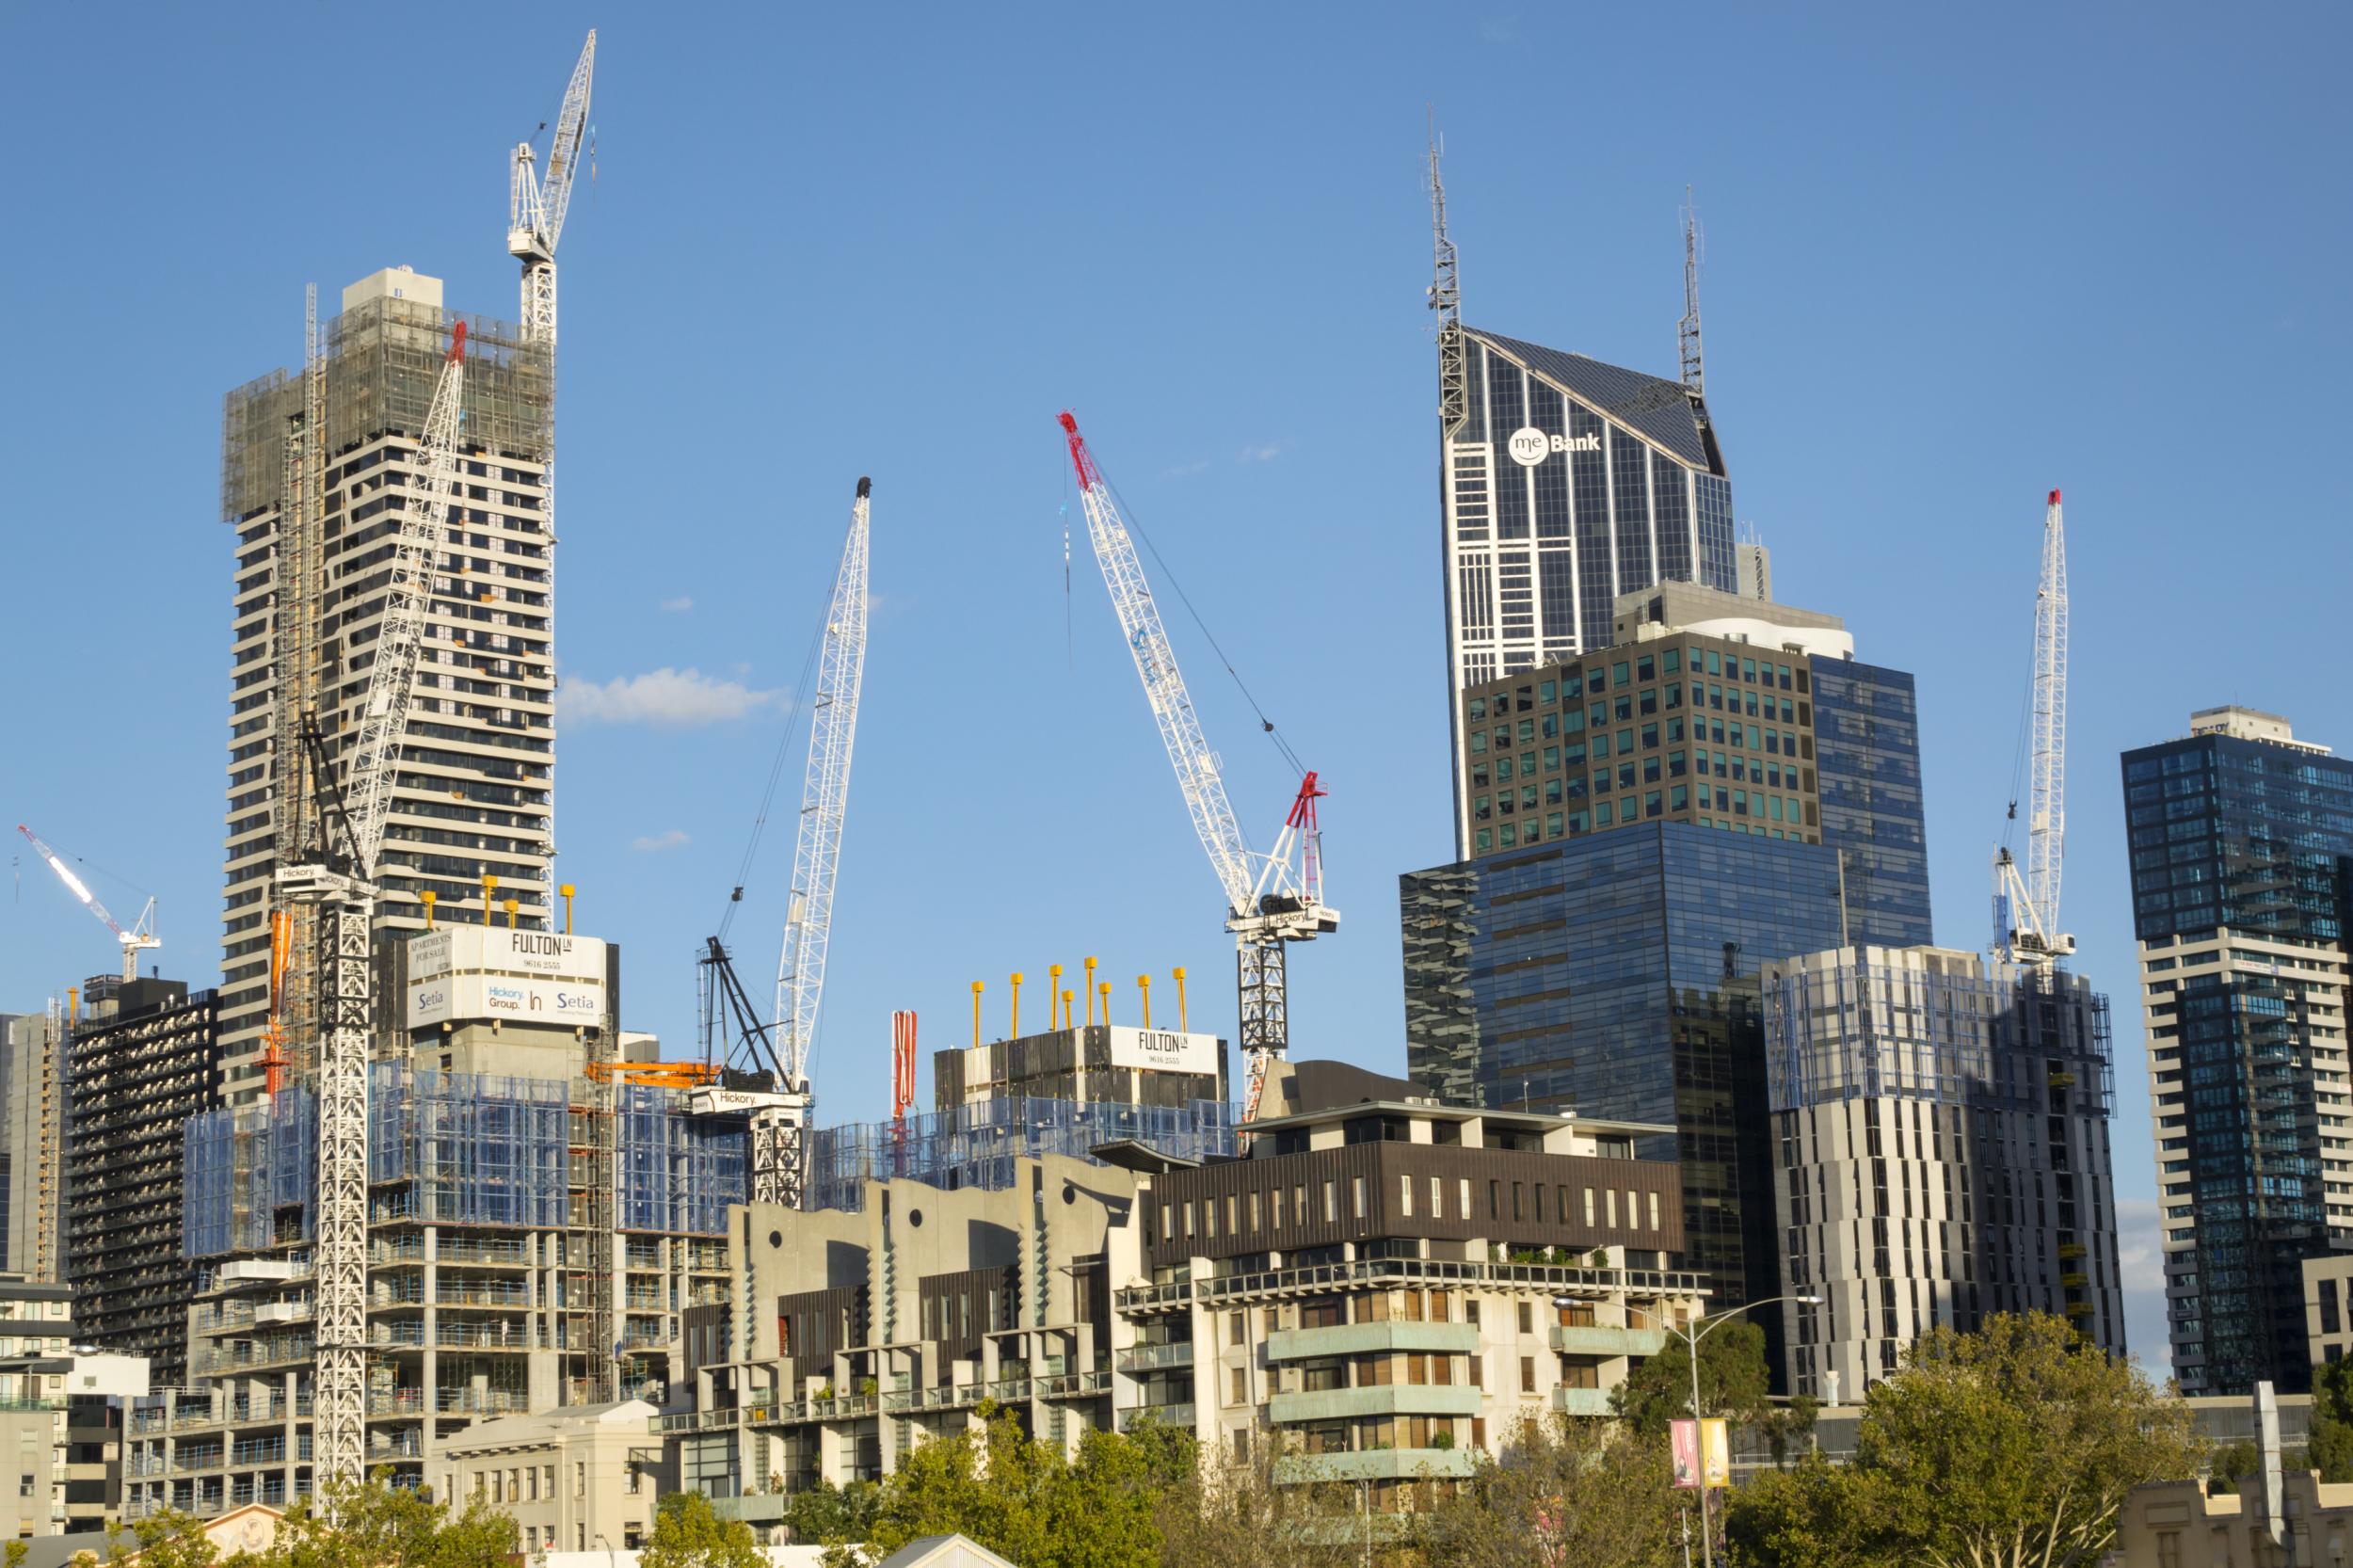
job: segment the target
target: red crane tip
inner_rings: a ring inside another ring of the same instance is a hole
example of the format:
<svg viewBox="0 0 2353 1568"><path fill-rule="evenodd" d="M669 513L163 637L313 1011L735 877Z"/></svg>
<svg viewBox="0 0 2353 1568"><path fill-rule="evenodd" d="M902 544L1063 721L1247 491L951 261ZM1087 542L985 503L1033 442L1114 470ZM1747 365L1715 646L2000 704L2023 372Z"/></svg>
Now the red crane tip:
<svg viewBox="0 0 2353 1568"><path fill-rule="evenodd" d="M2056 505L2061 504L2061 490L2055 488L2048 493L2048 504Z"/></svg>
<svg viewBox="0 0 2353 1568"><path fill-rule="evenodd" d="M455 362L462 358L468 330L464 322L460 320L455 324L451 347L446 358L448 361Z"/></svg>
<svg viewBox="0 0 2353 1568"><path fill-rule="evenodd" d="M1073 436L1078 434L1075 418L1069 411L1065 410L1059 415L1059 423L1065 432Z"/></svg>

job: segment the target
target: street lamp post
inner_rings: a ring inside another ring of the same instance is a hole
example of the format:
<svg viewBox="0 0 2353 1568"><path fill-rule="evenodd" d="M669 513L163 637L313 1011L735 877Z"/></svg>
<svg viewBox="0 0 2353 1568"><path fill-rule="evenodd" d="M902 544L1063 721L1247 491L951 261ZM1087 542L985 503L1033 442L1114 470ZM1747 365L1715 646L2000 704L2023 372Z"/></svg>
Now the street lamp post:
<svg viewBox="0 0 2353 1568"><path fill-rule="evenodd" d="M1654 1309L1626 1304L1624 1311L1652 1317L1665 1332L1673 1333L1686 1339L1691 1384L1690 1411L1697 1439L1702 1417L1698 1355L1699 1342L1715 1329L1759 1307L1780 1304L1820 1304L1824 1298L1809 1294L1788 1294L1748 1303L1701 1321L1705 1326L1675 1328L1664 1316ZM1704 1440L1696 1445L1703 1461L1698 1488L1701 1501L1703 1561L1706 1568L1713 1568L1711 1511L1704 1460ZM1555 1306L1570 1305L1577 1298L1556 1297Z"/></svg>

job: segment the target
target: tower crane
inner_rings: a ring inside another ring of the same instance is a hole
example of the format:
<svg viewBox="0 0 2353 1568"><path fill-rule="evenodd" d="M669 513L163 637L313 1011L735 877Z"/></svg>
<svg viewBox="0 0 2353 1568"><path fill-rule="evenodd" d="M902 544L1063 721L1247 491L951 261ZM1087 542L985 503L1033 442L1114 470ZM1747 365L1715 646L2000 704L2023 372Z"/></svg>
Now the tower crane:
<svg viewBox="0 0 2353 1568"><path fill-rule="evenodd" d="M59 855L24 824L19 824L18 830L81 904L111 931L121 947L122 978L126 983L136 979L139 952L159 947L160 940L153 933L155 901L151 897L132 927L126 930Z"/></svg>
<svg viewBox="0 0 2353 1568"><path fill-rule="evenodd" d="M466 330L456 322L413 461L419 471L393 538L380 620L354 740L338 788L328 765L324 728L316 713L305 714L300 737L321 801L318 856L277 873L281 897L318 905L321 1043L316 1057L318 1150L314 1256L315 1373L315 1474L320 1481L362 1480L365 1473L366 1290L368 1197L368 1070L374 999L371 936L377 896L374 879L393 789L412 688L426 628L434 562L454 491L464 382Z"/></svg>
<svg viewBox="0 0 2353 1568"><path fill-rule="evenodd" d="M531 142L519 142L512 153L508 249L521 264L520 328L525 341L542 345L552 391L556 333L556 249L586 136L597 34L591 29L573 71L553 127L544 183L537 176Z"/></svg>
<svg viewBox="0 0 2353 1568"><path fill-rule="evenodd" d="M1993 870L1994 944L1997 954L2011 961L2046 967L2075 951L2074 937L2059 932L2058 918L2064 835L2064 772L2069 609L2061 492L2053 488L2047 497L2037 601L2032 694L2032 744L2026 862L2023 872L2006 845L1996 853Z"/></svg>
<svg viewBox="0 0 2353 1568"><path fill-rule="evenodd" d="M770 1023L760 1025L719 936L707 939L708 984L737 1024L726 1064L735 1080L694 1091L689 1107L697 1113L750 1116L753 1200L800 1208L806 1199L808 1124L813 1099L808 1067L821 1005L867 641L871 478L860 477L822 639L791 890ZM742 1087L745 1074L766 1087Z"/></svg>
<svg viewBox="0 0 2353 1568"><path fill-rule="evenodd" d="M1195 829L1226 900L1225 929L1236 936L1239 1030L1248 1075L1244 1120L1255 1120L1269 1067L1288 1050L1287 944L1337 931L1340 914L1321 901L1320 836L1313 803L1323 795L1314 772L1305 773L1273 852L1261 857L1249 852L1222 778L1222 761L1207 742L1128 530L1071 413L1059 415L1076 472L1091 541L1117 616Z"/></svg>

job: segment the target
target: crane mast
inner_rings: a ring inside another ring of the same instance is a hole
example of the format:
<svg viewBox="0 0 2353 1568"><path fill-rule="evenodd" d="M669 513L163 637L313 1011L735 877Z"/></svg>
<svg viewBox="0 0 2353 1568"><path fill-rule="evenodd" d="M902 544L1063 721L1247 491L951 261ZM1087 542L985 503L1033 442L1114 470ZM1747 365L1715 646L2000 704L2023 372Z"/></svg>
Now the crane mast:
<svg viewBox="0 0 2353 1568"><path fill-rule="evenodd" d="M1194 827L1226 900L1225 928L1236 936L1239 1030L1248 1073L1245 1118L1255 1116L1269 1065L1288 1049L1286 944L1337 930L1338 913L1321 903L1320 842L1315 831L1313 800L1321 795L1310 772L1302 786L1275 852L1254 864L1223 782L1221 760L1208 744L1130 534L1071 413L1064 411L1059 421L1065 433L1098 566ZM1294 850L1306 856L1302 870L1292 870Z"/></svg>
<svg viewBox="0 0 2353 1568"><path fill-rule="evenodd" d="M2037 601L2031 705L2031 751L2026 857L2023 871L2006 847L1997 854L1994 870L1997 951L2015 961L2047 965L2074 951L2074 938L2060 932L2058 922L2064 837L2064 792L2069 609L2061 492L2053 488L2047 497Z"/></svg>
<svg viewBox="0 0 2353 1568"><path fill-rule="evenodd" d="M161 945L152 930L155 904L152 897L132 928L125 930L80 877L71 870L60 856L22 823L17 829L77 901L112 933L121 947L122 978L126 983L136 979L139 952Z"/></svg>
<svg viewBox="0 0 2353 1568"><path fill-rule="evenodd" d="M363 1480L365 1467L368 1074L374 998L371 941L377 895L373 880L389 810L430 599L432 563L454 491L464 383L465 327L457 322L414 457L420 480L410 488L392 549L382 614L354 744L346 758L340 791L331 779L318 715L306 715L302 738L321 801L319 855L279 872L281 896L318 904L320 1049L316 1053L317 1146L314 1302L316 1339L314 1471L319 1482ZM328 828L342 826L340 849Z"/></svg>

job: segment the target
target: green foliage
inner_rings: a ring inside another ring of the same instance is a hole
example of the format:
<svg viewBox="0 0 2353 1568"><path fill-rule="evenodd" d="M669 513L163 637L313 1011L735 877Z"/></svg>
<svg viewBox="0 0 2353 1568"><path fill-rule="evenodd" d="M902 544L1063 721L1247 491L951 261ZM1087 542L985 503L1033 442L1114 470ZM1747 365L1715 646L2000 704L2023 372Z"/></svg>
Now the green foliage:
<svg viewBox="0 0 2353 1568"><path fill-rule="evenodd" d="M1160 1539L1154 1513L1163 1478L1155 1464L1166 1453L1112 1434L1091 1431L1083 1436L1076 1462L1027 1436L1012 1415L983 1405L984 1429L925 1443L914 1449L880 1488L868 1538L868 1558L879 1560L913 1540L957 1531L1025 1568L1157 1568ZM844 1546L828 1551L828 1564L854 1562L856 1558Z"/></svg>
<svg viewBox="0 0 2353 1568"><path fill-rule="evenodd" d="M1555 1417L1528 1422L1498 1461L1482 1461L1463 1492L1411 1519L1411 1544L1426 1568L1534 1568L1545 1564L1574 1564L1577 1568L1670 1568L1682 1562L1682 1512L1689 1494L1675 1492L1665 1441L1641 1438L1622 1425Z"/></svg>
<svg viewBox="0 0 2353 1568"><path fill-rule="evenodd" d="M380 1471L362 1483L330 1482L321 1497L300 1499L280 1520L271 1546L259 1554L242 1553L229 1560L228 1568L502 1568L520 1551L516 1523L476 1497L458 1513L425 1490L392 1486L388 1472ZM202 1555L170 1559L170 1568L202 1568L215 1560L207 1541ZM152 1547L143 1547L138 1568L150 1568Z"/></svg>
<svg viewBox="0 0 2353 1568"><path fill-rule="evenodd" d="M872 1528L879 1499L879 1490L873 1482L856 1481L839 1487L822 1478L817 1484L793 1495L786 1505L783 1521L795 1543L829 1545L864 1542Z"/></svg>
<svg viewBox="0 0 2353 1568"><path fill-rule="evenodd" d="M2242 1441L2225 1445L2214 1450L2208 1462L2208 1491L2212 1496L2235 1496L2239 1480L2261 1473L2262 1465L2260 1450L2253 1442Z"/></svg>
<svg viewBox="0 0 2353 1568"><path fill-rule="evenodd" d="M1764 1330L1747 1320L1733 1320L1705 1330L1699 1344L1700 1399L1705 1416L1726 1417L1735 1426L1760 1424L1770 1411ZM1688 1341L1670 1332L1660 1352L1645 1360L1611 1394L1611 1411L1641 1437L1663 1439L1672 1420L1690 1415L1691 1365Z"/></svg>
<svg viewBox="0 0 2353 1568"><path fill-rule="evenodd" d="M1899 1375L1871 1387L1858 1432L1854 1463L1841 1470L1813 1460L1744 1489L1733 1497L1727 1531L1739 1561L1760 1567L1915 1564L1942 1568L2087 1568L2114 1544L2118 1508L2134 1484L2196 1476L2205 1448L2181 1401L2164 1398L2130 1362L2112 1361L2054 1317L1999 1315L1972 1336L1939 1329L1914 1344Z"/></svg>
<svg viewBox="0 0 2353 1568"><path fill-rule="evenodd" d="M720 1520L707 1496L697 1491L667 1495L658 1502L655 1525L639 1557L640 1568L766 1568L767 1560L749 1526L739 1520Z"/></svg>
<svg viewBox="0 0 2353 1568"><path fill-rule="evenodd" d="M2353 1481L2353 1360L2325 1364L2315 1376L2308 1464L2325 1482Z"/></svg>

